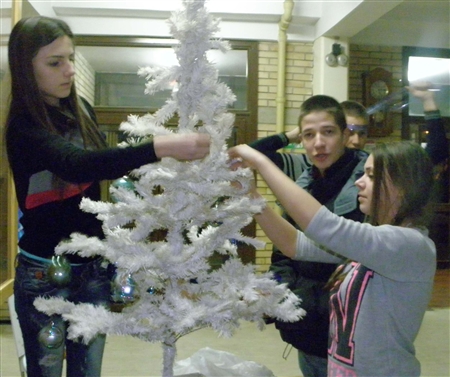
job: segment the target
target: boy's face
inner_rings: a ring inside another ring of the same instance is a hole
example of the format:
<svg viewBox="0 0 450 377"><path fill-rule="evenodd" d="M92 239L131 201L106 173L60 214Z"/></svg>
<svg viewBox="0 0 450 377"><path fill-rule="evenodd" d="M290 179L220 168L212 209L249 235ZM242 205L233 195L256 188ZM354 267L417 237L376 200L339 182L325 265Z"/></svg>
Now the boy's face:
<svg viewBox="0 0 450 377"><path fill-rule="evenodd" d="M322 175L332 165L344 154L346 144L348 140L349 130L347 129L343 132L335 121L333 116L324 111L318 111L308 114L303 118L300 126L301 130L302 142L306 152L310 160L319 170Z"/></svg>
<svg viewBox="0 0 450 377"><path fill-rule="evenodd" d="M350 131L350 135L346 147L353 149L363 149L367 141L367 129L368 125L366 123L365 119L361 117L347 116L346 114L346 120L347 126Z"/></svg>

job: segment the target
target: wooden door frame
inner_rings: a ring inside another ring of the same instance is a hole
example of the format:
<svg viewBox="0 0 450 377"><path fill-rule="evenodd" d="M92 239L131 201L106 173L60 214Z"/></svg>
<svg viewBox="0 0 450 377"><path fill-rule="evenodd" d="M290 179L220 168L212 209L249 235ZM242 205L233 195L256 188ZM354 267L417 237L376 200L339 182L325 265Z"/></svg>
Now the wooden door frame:
<svg viewBox="0 0 450 377"><path fill-rule="evenodd" d="M6 273L6 279L0 282L0 320L9 319L8 299L13 293L13 285L15 274L15 262L14 264L18 249L17 245L18 241L18 204L16 199L15 190L12 174L8 165L5 178L6 180L5 188L6 186L7 208L6 213L7 219L6 250L8 267ZM15 25L22 17L23 0L16 0L12 2L11 25ZM4 126L6 119L6 114L2 114L2 123ZM2 79L5 80L10 79L10 73L8 72L8 77Z"/></svg>

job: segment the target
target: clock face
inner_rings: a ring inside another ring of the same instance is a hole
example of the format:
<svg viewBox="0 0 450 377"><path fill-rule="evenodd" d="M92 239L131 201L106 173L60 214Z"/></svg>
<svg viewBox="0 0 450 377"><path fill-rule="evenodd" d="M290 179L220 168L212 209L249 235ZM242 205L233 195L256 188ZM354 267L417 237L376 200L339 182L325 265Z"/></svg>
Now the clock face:
<svg viewBox="0 0 450 377"><path fill-rule="evenodd" d="M388 94L389 94L389 89L386 83L387 82L385 82L381 80L377 80L371 85L370 90L371 96L376 99L380 99L384 97Z"/></svg>

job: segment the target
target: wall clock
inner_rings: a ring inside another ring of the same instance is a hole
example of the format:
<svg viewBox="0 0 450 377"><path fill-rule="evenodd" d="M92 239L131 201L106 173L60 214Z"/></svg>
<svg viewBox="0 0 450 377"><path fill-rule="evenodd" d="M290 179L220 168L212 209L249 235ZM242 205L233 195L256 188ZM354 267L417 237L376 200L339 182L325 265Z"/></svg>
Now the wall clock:
<svg viewBox="0 0 450 377"><path fill-rule="evenodd" d="M392 89L392 73L382 68L377 68L371 71L363 73L362 77L363 85L363 104L368 108L378 103L391 93ZM369 127L369 131L368 129L369 136L387 136L393 132L392 125L389 124L387 107L376 112L370 116Z"/></svg>
<svg viewBox="0 0 450 377"><path fill-rule="evenodd" d="M376 99L379 100L383 98L390 93L389 88L386 82L382 80L378 80L371 84L370 91L371 96Z"/></svg>

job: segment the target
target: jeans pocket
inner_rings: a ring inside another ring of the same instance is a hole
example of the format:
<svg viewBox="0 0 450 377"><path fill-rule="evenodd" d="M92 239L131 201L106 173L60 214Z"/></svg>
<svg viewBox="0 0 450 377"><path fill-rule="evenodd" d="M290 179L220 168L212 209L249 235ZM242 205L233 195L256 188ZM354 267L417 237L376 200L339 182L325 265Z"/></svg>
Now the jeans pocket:
<svg viewBox="0 0 450 377"><path fill-rule="evenodd" d="M35 296L40 295L51 295L51 293L57 290L53 284L49 282L46 275L47 265L39 266L23 266L19 265L16 270L16 276L15 280L18 287L19 286L23 292L29 295Z"/></svg>

